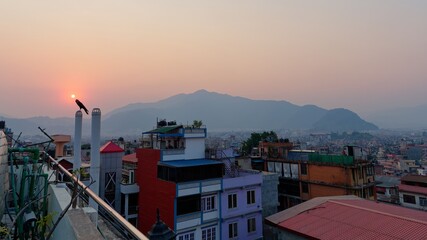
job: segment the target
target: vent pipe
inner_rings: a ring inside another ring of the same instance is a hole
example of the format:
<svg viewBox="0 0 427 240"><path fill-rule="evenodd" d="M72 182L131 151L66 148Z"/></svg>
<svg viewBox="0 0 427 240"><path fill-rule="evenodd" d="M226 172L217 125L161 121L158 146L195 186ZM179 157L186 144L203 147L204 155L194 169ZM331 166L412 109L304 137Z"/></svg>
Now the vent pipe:
<svg viewBox="0 0 427 240"><path fill-rule="evenodd" d="M95 108L92 110L91 131L91 148L90 155L91 153L90 172L91 180L96 181L89 187L95 194L99 196L100 172L100 140L101 118L101 111L99 108ZM89 205L93 207L98 212L98 204L90 197ZM95 222L97 225L98 215L97 213L95 218Z"/></svg>
<svg viewBox="0 0 427 240"><path fill-rule="evenodd" d="M79 110L78 110L75 115L75 124L74 143L74 156L73 169L74 171L80 169L81 165L81 146L82 126L82 112Z"/></svg>

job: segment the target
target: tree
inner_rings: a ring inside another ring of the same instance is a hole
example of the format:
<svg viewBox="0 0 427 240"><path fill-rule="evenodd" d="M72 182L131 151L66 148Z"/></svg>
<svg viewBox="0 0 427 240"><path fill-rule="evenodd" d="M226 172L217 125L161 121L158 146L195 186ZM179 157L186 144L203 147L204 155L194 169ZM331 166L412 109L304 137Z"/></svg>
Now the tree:
<svg viewBox="0 0 427 240"><path fill-rule="evenodd" d="M195 128L200 128L203 124L201 120L194 120L193 123L192 127Z"/></svg>
<svg viewBox="0 0 427 240"><path fill-rule="evenodd" d="M255 133L257 132L251 133L250 139L249 137L246 141L245 140L242 144L242 153L246 155L249 155L254 147L258 147L260 141L271 142L276 142L278 141L278 137L276 133L273 131L267 132L265 131L261 133Z"/></svg>

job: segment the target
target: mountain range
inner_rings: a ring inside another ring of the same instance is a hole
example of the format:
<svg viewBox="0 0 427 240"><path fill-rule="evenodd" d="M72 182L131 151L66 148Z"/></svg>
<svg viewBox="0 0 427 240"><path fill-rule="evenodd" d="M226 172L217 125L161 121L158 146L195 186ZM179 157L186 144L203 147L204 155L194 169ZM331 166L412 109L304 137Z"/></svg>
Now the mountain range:
<svg viewBox="0 0 427 240"><path fill-rule="evenodd" d="M365 114L368 119L378 125L385 129L401 129L406 130L408 129L412 130L416 129L421 130L427 129L427 105L418 105L420 106L400 107L386 109L379 111L373 112L369 114Z"/></svg>
<svg viewBox="0 0 427 240"><path fill-rule="evenodd" d="M108 136L139 135L144 131L149 131L155 126L157 119L175 120L179 124L192 124L193 120L202 120L203 124L207 126L209 131L255 131L280 129L326 131L334 131L338 132L347 131L354 131L377 130L377 126L362 119L354 112L342 108L327 110L314 105L299 106L286 101L260 100L253 100L246 98L200 90L190 94L179 94L153 103L134 103L114 110L102 116L101 126L103 135ZM0 117L0 119L5 120L8 127L17 132L22 132L26 135L41 134L37 127L46 128L47 133L54 133L73 134L74 118L59 118L37 117L22 119L16 119L8 117ZM86 118L83 124L83 135L90 135L90 121Z"/></svg>

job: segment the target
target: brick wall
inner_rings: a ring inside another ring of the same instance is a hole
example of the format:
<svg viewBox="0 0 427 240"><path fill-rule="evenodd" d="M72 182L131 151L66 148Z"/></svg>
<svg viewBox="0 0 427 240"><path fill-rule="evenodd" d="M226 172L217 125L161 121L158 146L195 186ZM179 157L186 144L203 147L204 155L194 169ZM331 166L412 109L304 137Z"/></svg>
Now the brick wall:
<svg viewBox="0 0 427 240"><path fill-rule="evenodd" d="M333 166L329 166L310 164L308 167L308 177L309 181L314 181L327 183L337 185L346 185L346 183L349 183L350 177L348 171L346 175L346 171L344 167Z"/></svg>
<svg viewBox="0 0 427 240"><path fill-rule="evenodd" d="M5 205L4 198L5 194L8 192L9 186L8 166L7 163L7 142L6 137L3 131L0 131L0 197L1 195L0 204L0 216L3 216L4 212Z"/></svg>
<svg viewBox="0 0 427 240"><path fill-rule="evenodd" d="M324 186L315 184L310 184L309 189L310 200L311 199L317 197L332 196L345 195L347 194L345 189L332 187L328 186Z"/></svg>

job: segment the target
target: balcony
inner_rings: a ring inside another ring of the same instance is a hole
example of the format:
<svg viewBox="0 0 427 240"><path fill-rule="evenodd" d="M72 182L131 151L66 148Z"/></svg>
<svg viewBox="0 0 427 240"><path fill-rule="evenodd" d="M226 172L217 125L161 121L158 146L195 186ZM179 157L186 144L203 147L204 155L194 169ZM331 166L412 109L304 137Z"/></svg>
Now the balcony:
<svg viewBox="0 0 427 240"><path fill-rule="evenodd" d="M206 128L199 128L185 127L184 130L184 137L187 138L205 138L206 136Z"/></svg>
<svg viewBox="0 0 427 240"><path fill-rule="evenodd" d="M218 210L214 210L212 211L205 212L201 213L203 214L203 220L204 222L212 220L215 220L219 218L219 212Z"/></svg>
<svg viewBox="0 0 427 240"><path fill-rule="evenodd" d="M177 215L176 226L176 231L197 226L201 224L201 212L195 212L197 213L192 213L184 215L178 216Z"/></svg>
<svg viewBox="0 0 427 240"><path fill-rule="evenodd" d="M178 194L177 196L179 197L191 195L198 194L200 193L200 183L196 183L178 184Z"/></svg>
<svg viewBox="0 0 427 240"><path fill-rule="evenodd" d="M121 189L120 189L122 194L128 194L139 193L139 186L135 183L133 184L121 184Z"/></svg>
<svg viewBox="0 0 427 240"><path fill-rule="evenodd" d="M185 153L185 148L179 148L175 149L162 149L163 155L181 155Z"/></svg>

